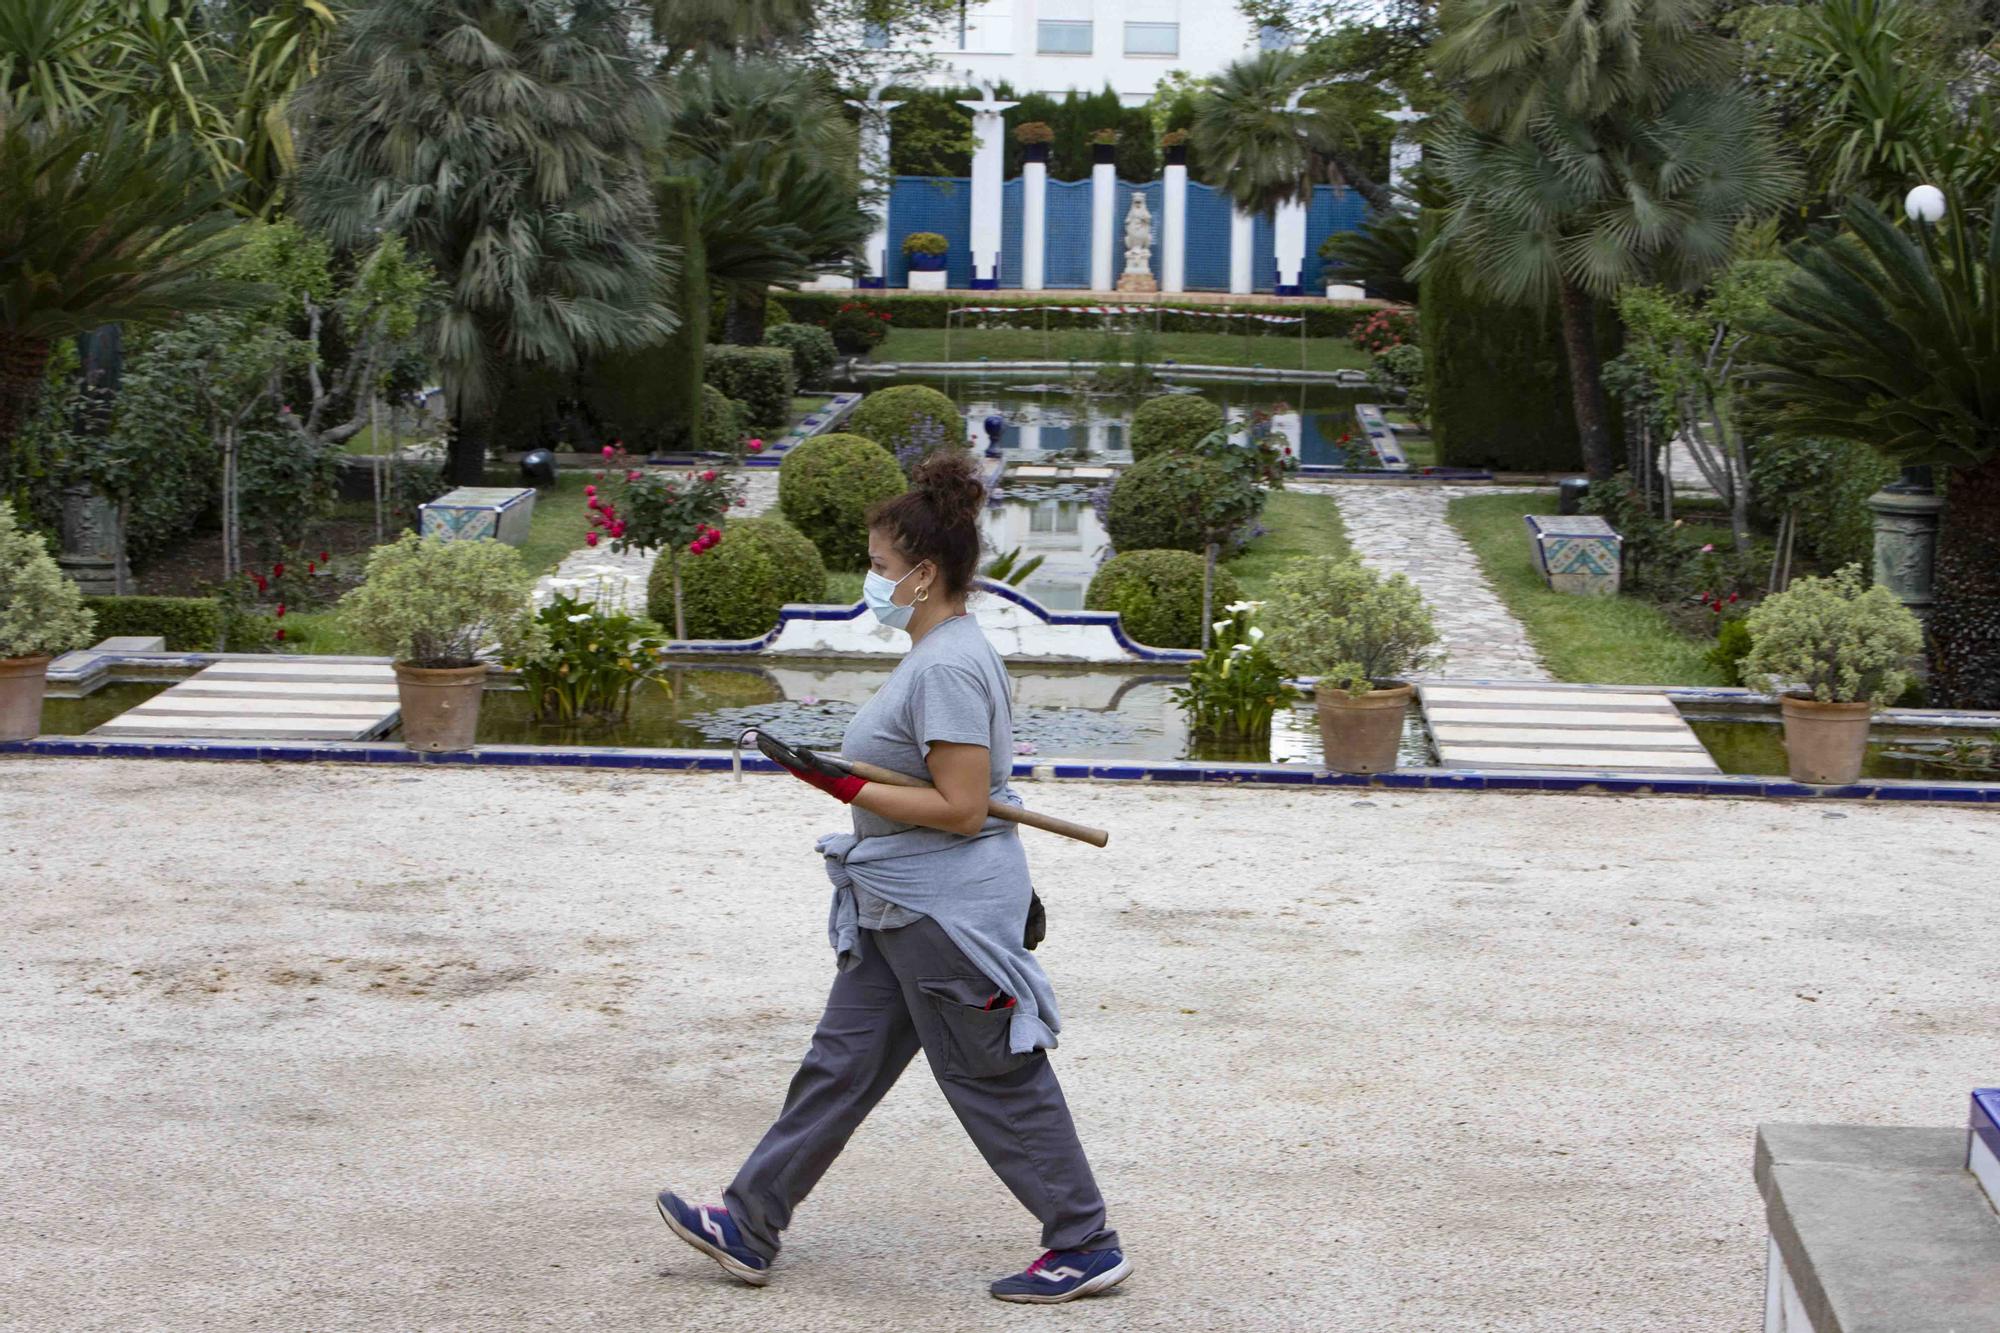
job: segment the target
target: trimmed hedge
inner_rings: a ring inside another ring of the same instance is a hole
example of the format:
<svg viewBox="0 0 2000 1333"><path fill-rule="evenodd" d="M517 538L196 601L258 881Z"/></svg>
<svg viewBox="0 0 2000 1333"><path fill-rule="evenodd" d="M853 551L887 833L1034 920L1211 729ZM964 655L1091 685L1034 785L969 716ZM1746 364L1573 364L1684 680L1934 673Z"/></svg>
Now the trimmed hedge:
<svg viewBox="0 0 2000 1333"><path fill-rule="evenodd" d="M876 501L905 491L906 476L892 455L875 442L855 434L837 432L813 437L789 450L779 468L779 506L784 518L812 541L830 570L864 569L867 563L866 512Z"/></svg>
<svg viewBox="0 0 2000 1333"><path fill-rule="evenodd" d="M97 616L94 642L114 636L164 636L167 651L216 652L223 641L224 611L217 599L152 596L86 596L83 604Z"/></svg>
<svg viewBox="0 0 2000 1333"><path fill-rule="evenodd" d="M839 355L831 335L827 330L811 324L786 323L767 328L765 336L765 346L786 348L793 355L796 378L799 386L819 386L827 383Z"/></svg>
<svg viewBox="0 0 2000 1333"><path fill-rule="evenodd" d="M791 401L798 383L791 351L778 346L747 347L728 344L711 344L706 350L705 381L745 406L750 427L768 431L782 431L789 423Z"/></svg>
<svg viewBox="0 0 2000 1333"><path fill-rule="evenodd" d="M742 639L764 634L777 624L780 607L789 602L823 602L826 590L826 570L818 550L801 532L779 518L767 516L727 521L723 540L706 554L680 560L683 608L689 636L698 639ZM648 583L649 616L665 626L673 623L671 561L656 561Z"/></svg>
<svg viewBox="0 0 2000 1333"><path fill-rule="evenodd" d="M745 407L711 384L704 383L701 387L701 410L698 443L702 450L731 454L748 432Z"/></svg>
<svg viewBox="0 0 2000 1333"><path fill-rule="evenodd" d="M1218 404L1198 395L1164 395L1144 400L1133 413L1128 432L1129 446L1136 462L1156 453L1191 449L1206 437L1224 426L1224 412Z"/></svg>
<svg viewBox="0 0 2000 1333"><path fill-rule="evenodd" d="M963 297L887 290L864 293L780 291L774 294L797 321L822 324L829 322L841 306L864 294L867 301L892 313L894 328L945 328L947 311L976 302ZM1382 304L1320 304L1288 301L1280 314L1305 316L1308 337L1345 337ZM1043 308L1079 304L1083 292L1036 300L980 300L979 305L1003 305L1024 311L1024 326L1042 328ZM1162 314L1160 331L1174 333L1211 333L1230 330L1231 322L1210 317ZM1049 309L1047 326L1052 330L1101 327L1104 317ZM977 327L962 319L952 322L955 328ZM991 321L1000 316L982 316Z"/></svg>
<svg viewBox="0 0 2000 1333"><path fill-rule="evenodd" d="M1182 550L1136 550L1117 554L1100 568L1088 588L1085 604L1087 609L1117 611L1127 635L1143 645L1166 648L1198 648L1201 641L1203 557ZM1216 567L1211 594L1213 607L1223 607L1240 599L1240 586L1225 568Z"/></svg>
<svg viewBox="0 0 2000 1333"><path fill-rule="evenodd" d="M585 365L576 378L581 414L602 438L571 441L576 448L620 438L635 453L665 452L693 448L701 434L700 414L710 298L704 251L694 209L695 183L688 177L667 177L656 184L660 241L680 248L679 276L671 286L671 301L681 321L676 331L652 347L600 356Z"/></svg>
<svg viewBox="0 0 2000 1333"><path fill-rule="evenodd" d="M1163 453L1139 461L1122 471L1113 485L1106 511L1106 529L1115 551L1174 550L1201 553L1207 547L1202 531L1186 517L1196 495L1229 486L1232 480L1225 464L1211 458Z"/></svg>
<svg viewBox="0 0 2000 1333"><path fill-rule="evenodd" d="M960 410L953 400L936 389L920 385L902 385L869 392L848 419L848 430L874 441L901 461L901 450L921 444L930 446L925 451L964 443L965 427Z"/></svg>

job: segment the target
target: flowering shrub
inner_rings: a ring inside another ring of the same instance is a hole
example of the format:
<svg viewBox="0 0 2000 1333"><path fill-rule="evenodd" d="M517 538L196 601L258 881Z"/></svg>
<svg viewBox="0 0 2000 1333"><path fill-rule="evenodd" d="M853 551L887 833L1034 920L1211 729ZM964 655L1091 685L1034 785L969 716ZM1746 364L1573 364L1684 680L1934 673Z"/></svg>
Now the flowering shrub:
<svg viewBox="0 0 2000 1333"><path fill-rule="evenodd" d="M641 633L639 620L625 612L592 607L560 592L535 616L542 635L509 665L521 673L523 685L535 700L537 720L572 723L589 718L609 720L626 716L633 691L643 681L659 678L658 655L664 641Z"/></svg>
<svg viewBox="0 0 2000 1333"><path fill-rule="evenodd" d="M1418 323L1414 313L1406 310L1385 308L1375 311L1353 329L1351 339L1355 346L1371 353L1380 353L1392 347L1415 342L1418 335Z"/></svg>
<svg viewBox="0 0 2000 1333"><path fill-rule="evenodd" d="M742 485L712 469L686 472L678 478L637 467L620 443L604 446L605 466L595 473L596 480L607 484L608 494L595 484L586 485L586 504L592 531L586 532L586 545L595 546L607 536L614 551L662 551L667 555L674 584L675 637L685 638L685 619L680 597L679 570L682 553L698 557L723 541L723 531L716 525L731 508L743 506Z"/></svg>
<svg viewBox="0 0 2000 1333"><path fill-rule="evenodd" d="M1269 738L1274 712L1298 697L1263 644L1266 632L1253 624L1254 614L1263 602L1239 601L1226 606L1227 616L1212 623L1213 638L1202 659L1190 667L1188 685L1174 687L1171 691L1197 736L1215 739L1259 740Z"/></svg>
<svg viewBox="0 0 2000 1333"><path fill-rule="evenodd" d="M845 301L824 324L839 350L846 355L865 355L887 337L893 319L889 311L870 306L867 301Z"/></svg>

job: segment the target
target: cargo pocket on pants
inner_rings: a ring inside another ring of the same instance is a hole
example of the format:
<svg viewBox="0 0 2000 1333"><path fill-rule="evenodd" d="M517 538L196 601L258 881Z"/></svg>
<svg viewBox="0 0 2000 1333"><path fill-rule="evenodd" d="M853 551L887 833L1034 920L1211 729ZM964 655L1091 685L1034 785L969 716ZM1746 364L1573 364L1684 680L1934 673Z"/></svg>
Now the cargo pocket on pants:
<svg viewBox="0 0 2000 1333"><path fill-rule="evenodd" d="M938 1016L945 1035L941 1063L946 1073L973 1078L985 1078L1007 1073L1029 1061L1035 1052L1014 1054L1009 1047L1013 1007L985 1009L996 990L988 979L981 977L920 978L916 983Z"/></svg>

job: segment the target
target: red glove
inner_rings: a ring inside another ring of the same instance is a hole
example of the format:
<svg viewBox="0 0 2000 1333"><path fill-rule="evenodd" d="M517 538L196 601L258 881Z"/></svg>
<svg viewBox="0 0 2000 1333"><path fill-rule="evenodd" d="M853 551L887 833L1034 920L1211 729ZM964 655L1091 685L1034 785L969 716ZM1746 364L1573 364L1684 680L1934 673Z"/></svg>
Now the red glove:
<svg viewBox="0 0 2000 1333"><path fill-rule="evenodd" d="M761 752L796 777L832 795L843 803L850 803L867 783L864 779L845 773L809 748L789 746L759 730L756 734L758 746Z"/></svg>

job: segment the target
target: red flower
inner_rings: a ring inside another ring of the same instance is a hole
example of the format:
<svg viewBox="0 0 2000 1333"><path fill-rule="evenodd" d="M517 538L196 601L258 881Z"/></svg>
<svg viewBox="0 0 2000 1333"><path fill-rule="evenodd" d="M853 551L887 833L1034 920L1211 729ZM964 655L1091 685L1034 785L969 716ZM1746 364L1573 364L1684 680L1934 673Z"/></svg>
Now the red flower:
<svg viewBox="0 0 2000 1333"><path fill-rule="evenodd" d="M319 554L319 559L321 563L327 563L330 559L330 555L326 550L322 550Z"/></svg>
<svg viewBox="0 0 2000 1333"><path fill-rule="evenodd" d="M583 491L587 497L594 497L598 491L594 484L587 484Z"/></svg>
<svg viewBox="0 0 2000 1333"><path fill-rule="evenodd" d="M276 631L276 640L282 642L286 638L286 633L283 627L279 627Z"/></svg>
<svg viewBox="0 0 2000 1333"><path fill-rule="evenodd" d="M626 525L621 521L613 524L610 529L610 533L613 538L621 538L625 535Z"/></svg>
<svg viewBox="0 0 2000 1333"><path fill-rule="evenodd" d="M1731 603L1735 603L1740 598L1740 593L1732 592L1727 600Z"/></svg>
<svg viewBox="0 0 2000 1333"><path fill-rule="evenodd" d="M268 583L264 576L260 575L253 575L259 592L262 593L268 590Z"/></svg>
<svg viewBox="0 0 2000 1333"><path fill-rule="evenodd" d="M316 567L315 562L309 561L307 566L309 575L316 572Z"/></svg>
<svg viewBox="0 0 2000 1333"><path fill-rule="evenodd" d="M282 603L277 604L276 615L281 619L286 613L286 604Z"/></svg>
<svg viewBox="0 0 2000 1333"><path fill-rule="evenodd" d="M602 450L602 455L607 458L613 457L616 451L612 445L605 445Z"/></svg>
<svg viewBox="0 0 2000 1333"><path fill-rule="evenodd" d="M626 479L629 482L635 482L639 480L642 474L640 471L635 469L627 472Z"/></svg>
<svg viewBox="0 0 2000 1333"><path fill-rule="evenodd" d="M753 438L747 441L746 447L750 453L758 453L762 451L764 447L764 443L761 439Z"/></svg>
<svg viewBox="0 0 2000 1333"><path fill-rule="evenodd" d="M747 501L743 498L739 497L734 501L735 507L746 507Z"/></svg>
<svg viewBox="0 0 2000 1333"><path fill-rule="evenodd" d="M599 538L599 534L593 531L586 533L585 538L586 545L592 547L598 546Z"/></svg>
<svg viewBox="0 0 2000 1333"><path fill-rule="evenodd" d="M702 482L714 482L717 476L716 472L712 470L706 470L701 475Z"/></svg>
<svg viewBox="0 0 2000 1333"><path fill-rule="evenodd" d="M285 567L282 562L274 565L272 577L279 578L283 576Z"/></svg>

